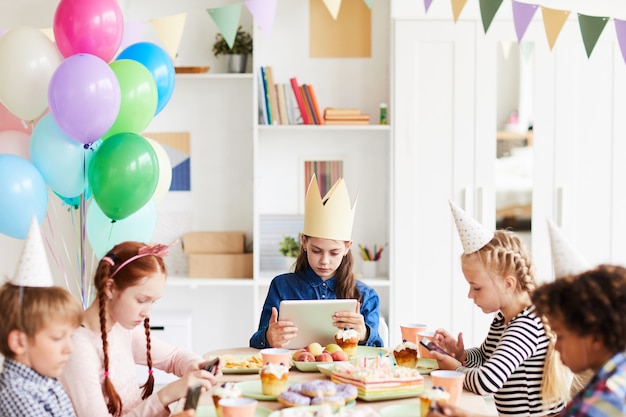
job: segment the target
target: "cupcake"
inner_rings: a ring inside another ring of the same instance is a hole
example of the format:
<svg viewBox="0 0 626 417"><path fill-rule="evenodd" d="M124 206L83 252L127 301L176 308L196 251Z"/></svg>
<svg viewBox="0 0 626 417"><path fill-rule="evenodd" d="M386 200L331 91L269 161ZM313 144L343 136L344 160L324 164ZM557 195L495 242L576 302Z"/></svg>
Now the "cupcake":
<svg viewBox="0 0 626 417"><path fill-rule="evenodd" d="M419 397L420 399L420 410L421 416L426 416L428 413L433 402L437 402L442 400L446 402L449 398L449 394L441 387L432 387L434 388L427 389L422 392Z"/></svg>
<svg viewBox="0 0 626 417"><path fill-rule="evenodd" d="M405 339L402 343L395 347L393 354L397 365L414 369L417 365L418 359L418 347L416 344Z"/></svg>
<svg viewBox="0 0 626 417"><path fill-rule="evenodd" d="M350 357L356 356L356 352L359 340L359 336L356 330L352 328L345 328L342 330L338 330L334 336L335 343L340 346L345 353Z"/></svg>
<svg viewBox="0 0 626 417"><path fill-rule="evenodd" d="M217 417L222 417L222 413L221 406L219 406L219 400L223 398L237 398L242 397L242 391L238 388L234 382L226 382L212 388L211 393L215 407Z"/></svg>
<svg viewBox="0 0 626 417"><path fill-rule="evenodd" d="M283 390L288 379L289 367L282 363L278 364L272 363L266 363L260 371L260 375L263 395L278 396Z"/></svg>

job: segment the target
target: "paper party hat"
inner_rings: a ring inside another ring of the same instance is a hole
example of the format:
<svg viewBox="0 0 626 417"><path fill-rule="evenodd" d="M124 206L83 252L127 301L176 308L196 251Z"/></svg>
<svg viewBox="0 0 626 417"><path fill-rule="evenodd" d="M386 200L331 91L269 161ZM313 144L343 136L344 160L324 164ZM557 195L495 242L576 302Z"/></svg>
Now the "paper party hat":
<svg viewBox="0 0 626 417"><path fill-rule="evenodd" d="M461 240L463 248L465 254L470 254L479 250L492 240L494 232L486 228L454 203L450 201L450 205L459 236Z"/></svg>
<svg viewBox="0 0 626 417"><path fill-rule="evenodd" d="M590 269L590 265L586 262L580 253L566 240L561 231L549 218L548 220L549 232L550 236L552 260L555 278L562 278L569 275L577 275Z"/></svg>
<svg viewBox="0 0 626 417"><path fill-rule="evenodd" d="M35 287L46 287L53 286L53 277L49 266L44 244L38 223L35 217L33 217L23 250L14 275L9 282L14 285L18 286Z"/></svg>
<svg viewBox="0 0 626 417"><path fill-rule="evenodd" d="M339 179L326 194L322 199L318 183L314 173L309 185L306 196L304 220L304 229L303 233L308 236L345 241L350 241L356 205L356 198L354 204L351 203L346 184L343 179Z"/></svg>

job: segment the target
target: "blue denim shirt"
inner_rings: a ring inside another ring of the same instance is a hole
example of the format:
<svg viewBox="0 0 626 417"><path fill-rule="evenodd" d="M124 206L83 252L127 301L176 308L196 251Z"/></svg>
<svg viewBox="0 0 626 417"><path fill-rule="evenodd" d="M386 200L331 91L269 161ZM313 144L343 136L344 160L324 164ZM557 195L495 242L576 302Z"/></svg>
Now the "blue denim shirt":
<svg viewBox="0 0 626 417"><path fill-rule="evenodd" d="M325 281L316 274L312 269L308 268L306 273L289 273L276 276L272 281L263 308L260 319L258 331L253 334L250 340L250 347L259 348L270 347L266 338L266 332L271 317L272 307L279 309L279 305L282 300L300 299L309 300L337 299L335 291L337 278L333 277ZM367 340L359 343L364 345L381 347L383 343L378 331L380 302L379 297L375 290L360 281L356 281L356 286L362 297L360 312L364 317L365 324L369 329L369 336Z"/></svg>

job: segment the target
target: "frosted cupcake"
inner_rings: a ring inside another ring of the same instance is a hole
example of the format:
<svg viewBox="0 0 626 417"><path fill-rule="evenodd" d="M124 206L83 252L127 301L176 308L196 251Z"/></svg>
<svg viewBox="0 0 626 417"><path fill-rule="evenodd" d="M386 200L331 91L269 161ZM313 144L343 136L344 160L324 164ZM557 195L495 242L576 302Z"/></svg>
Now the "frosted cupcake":
<svg viewBox="0 0 626 417"><path fill-rule="evenodd" d="M260 375L263 395L278 396L284 389L288 379L289 367L284 364L266 363L260 371Z"/></svg>
<svg viewBox="0 0 626 417"><path fill-rule="evenodd" d="M421 416L426 416L428 413L431 406L432 402L445 401L449 401L449 393L445 391L442 387L432 387L434 388L427 389L422 392L419 397L420 399L420 408Z"/></svg>
<svg viewBox="0 0 626 417"><path fill-rule="evenodd" d="M397 365L414 369L417 365L418 359L418 347L416 344L405 339L402 343L395 347L393 354Z"/></svg>
<svg viewBox="0 0 626 417"><path fill-rule="evenodd" d="M212 388L211 393L215 407L217 417L222 417L222 413L221 406L219 406L219 400L223 398L237 398L242 397L242 391L238 388L234 382L226 382Z"/></svg>
<svg viewBox="0 0 626 417"><path fill-rule="evenodd" d="M355 329L351 328L345 328L342 330L338 330L334 337L336 344L340 346L345 353L351 358L356 356L357 346L358 348L359 337L358 333Z"/></svg>

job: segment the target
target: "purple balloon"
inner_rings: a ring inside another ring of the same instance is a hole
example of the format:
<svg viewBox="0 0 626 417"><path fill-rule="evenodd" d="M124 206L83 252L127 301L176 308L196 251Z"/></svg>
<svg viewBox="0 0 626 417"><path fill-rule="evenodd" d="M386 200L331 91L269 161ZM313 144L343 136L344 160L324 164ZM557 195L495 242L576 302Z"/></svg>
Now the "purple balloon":
<svg viewBox="0 0 626 417"><path fill-rule="evenodd" d="M121 94L120 87L114 72L106 62L94 55L80 53L70 56L61 63L52 76L49 87L48 96L50 112L60 128L73 139L84 144L89 144L97 140L109 130L115 121L121 105Z"/></svg>

